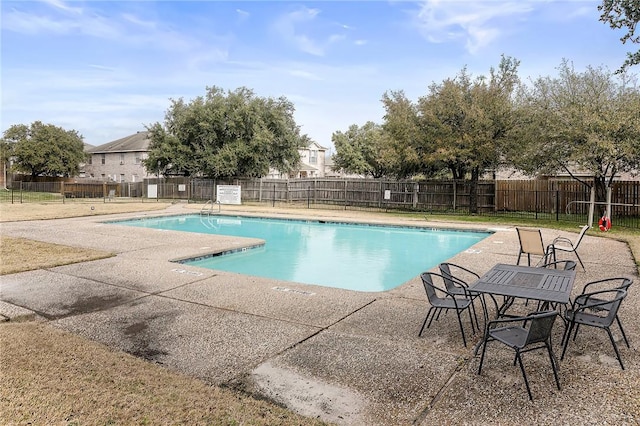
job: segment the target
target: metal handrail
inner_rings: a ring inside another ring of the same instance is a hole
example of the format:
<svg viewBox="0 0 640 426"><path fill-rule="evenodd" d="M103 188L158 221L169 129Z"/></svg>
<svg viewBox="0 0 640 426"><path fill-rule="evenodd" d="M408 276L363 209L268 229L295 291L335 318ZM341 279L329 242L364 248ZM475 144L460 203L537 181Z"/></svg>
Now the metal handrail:
<svg viewBox="0 0 640 426"><path fill-rule="evenodd" d="M216 200L214 203L213 200L208 200L202 208L200 212L201 215L205 214L205 213L209 215L213 213L213 208L214 204L218 204L218 210L217 214L221 212L221 204L219 200ZM208 206L208 211L207 209ZM207 210L206 212L204 211Z"/></svg>
<svg viewBox="0 0 640 426"><path fill-rule="evenodd" d="M565 211L568 216L570 214L569 209L570 205L574 203L579 204L589 204L592 202L590 201L572 201L567 204ZM616 203L611 203L611 206L619 206L636 207L640 207L640 205L636 204ZM607 202L594 202L594 204L605 205L607 205Z"/></svg>

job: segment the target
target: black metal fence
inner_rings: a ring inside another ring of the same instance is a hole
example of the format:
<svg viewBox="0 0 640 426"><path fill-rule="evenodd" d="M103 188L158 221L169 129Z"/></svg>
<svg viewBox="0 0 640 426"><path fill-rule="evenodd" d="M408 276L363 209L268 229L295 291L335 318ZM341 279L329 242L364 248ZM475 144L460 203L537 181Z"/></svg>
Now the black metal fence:
<svg viewBox="0 0 640 426"><path fill-rule="evenodd" d="M221 185L240 185L242 202L305 208L324 208L381 211L397 210L421 212L428 214L470 214L470 199L471 185L470 181L440 180L418 182L370 179L244 179L220 180L177 178L161 178L132 183L72 182L28 182L14 181L9 191L0 192L0 201L17 203L30 202L80 202L84 200L100 198L105 201L130 201L183 200L191 202L202 202L216 199L216 186ZM477 214L538 219L572 221L585 224L589 217L590 189L574 181L491 181L477 182ZM640 182L615 182L612 191L612 218L618 226L640 228ZM597 202L595 216L602 214L606 206Z"/></svg>

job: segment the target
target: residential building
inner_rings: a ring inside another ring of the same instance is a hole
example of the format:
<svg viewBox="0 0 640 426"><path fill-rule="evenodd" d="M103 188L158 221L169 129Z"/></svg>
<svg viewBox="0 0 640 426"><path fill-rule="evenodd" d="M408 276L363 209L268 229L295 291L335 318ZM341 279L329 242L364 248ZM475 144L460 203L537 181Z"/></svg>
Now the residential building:
<svg viewBox="0 0 640 426"><path fill-rule="evenodd" d="M273 169L270 170L267 178L275 179L296 178L321 178L325 177L325 156L326 148L323 147L315 142L310 142L307 147L299 149L301 163L299 168L286 175L284 175L278 171Z"/></svg>
<svg viewBox="0 0 640 426"><path fill-rule="evenodd" d="M147 131L141 131L134 134L87 150L89 157L84 167L85 176L88 178L122 183L123 182L139 182L146 178L152 177L156 177L157 173L155 170L148 172L143 165L142 161L147 158L150 142Z"/></svg>
<svg viewBox="0 0 640 426"><path fill-rule="evenodd" d="M330 178L338 178L359 179L363 179L371 176L372 175L366 176L362 174L346 173L343 169L334 170L334 164L335 164L331 155L327 153L325 160L325 177Z"/></svg>

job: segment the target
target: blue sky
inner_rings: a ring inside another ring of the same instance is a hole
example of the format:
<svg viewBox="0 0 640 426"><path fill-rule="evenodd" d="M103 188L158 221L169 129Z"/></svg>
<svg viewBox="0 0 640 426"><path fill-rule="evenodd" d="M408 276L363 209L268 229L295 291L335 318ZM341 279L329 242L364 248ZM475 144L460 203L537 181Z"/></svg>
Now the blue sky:
<svg viewBox="0 0 640 426"><path fill-rule="evenodd" d="M245 85L259 96L287 97L296 107L295 117L303 132L325 147L331 148L331 133L368 121L381 122L384 112L380 99L387 90L403 90L412 101L427 93L430 84L455 76L465 65L473 76L488 75L490 68L498 66L502 53L520 60L519 76L524 80L544 76L555 76L563 57L571 61L579 72L589 65L617 69L636 45L623 45L618 39L624 34L599 21L598 1L513 0L441 1L271 1L5 1L1 2L1 46L2 132L14 124L29 124L36 120L79 131L87 144L100 145L145 129L145 125L162 122L171 98L191 99L204 94L208 85L232 90Z"/></svg>

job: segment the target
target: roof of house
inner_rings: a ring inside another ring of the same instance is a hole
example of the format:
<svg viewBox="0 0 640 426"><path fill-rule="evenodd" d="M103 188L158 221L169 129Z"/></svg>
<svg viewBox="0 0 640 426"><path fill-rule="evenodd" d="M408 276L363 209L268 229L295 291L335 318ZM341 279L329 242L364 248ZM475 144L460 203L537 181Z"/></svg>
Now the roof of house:
<svg viewBox="0 0 640 426"><path fill-rule="evenodd" d="M311 141L307 146L309 149L315 146L315 150L316 149L320 151L325 151L328 149L315 142L316 141Z"/></svg>
<svg viewBox="0 0 640 426"><path fill-rule="evenodd" d="M130 152L148 151L149 145L151 141L148 138L148 132L144 131L140 131L132 135L107 143L88 150L91 153L107 153Z"/></svg>
<svg viewBox="0 0 640 426"><path fill-rule="evenodd" d="M318 171L318 169L310 165L303 163L302 162L299 169L302 171Z"/></svg>

